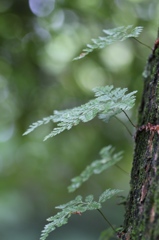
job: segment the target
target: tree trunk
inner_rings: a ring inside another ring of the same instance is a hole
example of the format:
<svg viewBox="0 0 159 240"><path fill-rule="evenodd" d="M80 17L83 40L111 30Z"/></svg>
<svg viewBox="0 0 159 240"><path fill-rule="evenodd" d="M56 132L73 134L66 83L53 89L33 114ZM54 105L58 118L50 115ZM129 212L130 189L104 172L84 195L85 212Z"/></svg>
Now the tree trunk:
<svg viewBox="0 0 159 240"><path fill-rule="evenodd" d="M125 217L124 228L123 232L120 232L118 237L124 240L131 240L129 239L138 240L159 240L159 124L159 55L159 39L157 39L154 46L152 53L147 62L144 74L144 87L142 99L141 104L139 111L139 115L138 126L135 138L135 148L132 171L131 173L130 192L127 200Z"/></svg>

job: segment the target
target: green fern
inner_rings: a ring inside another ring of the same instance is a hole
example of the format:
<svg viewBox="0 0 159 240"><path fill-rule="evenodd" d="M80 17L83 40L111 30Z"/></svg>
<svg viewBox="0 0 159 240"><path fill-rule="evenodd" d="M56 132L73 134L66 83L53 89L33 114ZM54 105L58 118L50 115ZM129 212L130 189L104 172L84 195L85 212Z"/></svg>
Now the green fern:
<svg viewBox="0 0 159 240"><path fill-rule="evenodd" d="M109 36L105 37L100 37L97 39L92 39L93 44L87 44L87 48L83 49L81 54L77 57L73 59L76 60L78 60L85 57L87 55L91 52L92 52L96 49L101 49L106 47L106 46L111 44L117 41L123 41L127 39L127 38L134 37L138 37L141 32L143 29L143 27L139 26L134 28L132 27L134 26L130 25L126 27L122 26L117 28L105 30L102 31Z"/></svg>
<svg viewBox="0 0 159 240"><path fill-rule="evenodd" d="M102 203L106 201L115 195L122 191L123 190L113 189L108 189L102 193L98 201L94 201L94 199L93 195L90 195L86 197L84 201L82 200L82 196L78 196L73 200L67 203L56 207L56 208L61 210L61 212L59 212L54 216L51 217L46 220L50 222L50 223L46 225L45 224L44 230L43 230L41 235L40 240L45 240L49 234L50 233L56 229L56 228L68 223L68 219L70 218L72 214L76 214L80 215L84 212L88 210L94 210L99 209L102 207L101 204Z"/></svg>
<svg viewBox="0 0 159 240"><path fill-rule="evenodd" d="M100 239L98 240L108 240L112 239L113 235L114 237L114 232L112 228L109 228L105 230L100 234Z"/></svg>
<svg viewBox="0 0 159 240"><path fill-rule="evenodd" d="M136 91L126 94L128 88L116 88L116 89L112 86L107 86L103 87L98 87L93 90L95 94L95 98L80 106L71 109L67 109L62 111L54 111L53 115L44 118L30 125L27 131L22 135L25 135L33 131L38 127L45 124L52 122L56 124L56 126L51 133L46 136L44 140L57 135L66 130L70 130L72 127L77 125L81 122L87 122L91 120L97 116L106 122L110 121L110 118L122 112L130 109L134 106L135 100L135 95ZM69 218L74 214L80 215L84 212L88 210L98 210L109 224L105 217L100 210L101 204L123 190L108 189L103 193L101 195L98 201L94 201L93 195L87 196L83 202L81 195L75 198L75 199L63 205L55 207L62 210L55 215L47 219L50 223L47 224L41 234L40 240L45 240L49 234L57 228L67 223ZM75 190L93 174L98 174L100 173L109 167L117 163L122 157L122 152L114 154L114 150L111 146L107 146L100 151L101 159L94 161L91 165L87 166L85 170L77 177L72 179L72 184L67 188L71 192ZM107 30L103 30L108 36L104 37L100 37L97 39L92 39L93 44L88 44L86 49L76 58L73 60L81 59L94 50L98 48L100 49L116 41L122 41L128 38L133 37L138 37L143 28L139 27L134 28L130 25L126 27L121 27L113 29ZM101 239L105 238L106 234L105 232L101 235ZM112 227L113 231L116 232L116 230Z"/></svg>
<svg viewBox="0 0 159 240"><path fill-rule="evenodd" d="M85 104L81 105L81 106L70 109L69 109L62 111L54 111L54 115L52 115L43 119L32 124L29 128L23 135L25 135L31 132L43 124L47 124L48 122L52 121L55 123L57 123L57 127L53 129L54 130L43 139L46 140L51 137L55 136L59 134L65 130L69 130L80 122L87 122L91 120L96 117L99 113L99 118L103 119L108 122L110 118L122 112L122 110L127 110L131 109L134 105L135 101L135 96L134 96L137 91L134 91L128 94L126 94L127 90L127 88L122 88L124 89L118 88L114 89L114 87L112 86L106 86L104 87L98 87L94 89L93 90L95 94L95 99L91 100Z"/></svg>
<svg viewBox="0 0 159 240"><path fill-rule="evenodd" d="M114 149L112 146L108 146L104 148L100 151L101 160L97 160L91 163L91 165L87 166L85 170L78 176L74 178L71 180L72 184L68 187L68 191L71 192L75 191L75 190L81 186L83 182L87 181L90 177L91 175L95 174L99 174L106 169L117 163L117 162L121 160L122 156L122 152L121 152L114 154Z"/></svg>

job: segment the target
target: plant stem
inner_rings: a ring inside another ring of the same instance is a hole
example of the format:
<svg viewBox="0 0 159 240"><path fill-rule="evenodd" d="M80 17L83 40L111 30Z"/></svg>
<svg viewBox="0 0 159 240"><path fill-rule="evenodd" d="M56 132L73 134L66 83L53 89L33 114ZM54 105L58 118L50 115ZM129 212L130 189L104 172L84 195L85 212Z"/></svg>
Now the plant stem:
<svg viewBox="0 0 159 240"><path fill-rule="evenodd" d="M123 109L121 109L128 119L130 123L131 123L133 127L137 128L138 127L134 124L133 124L131 120L127 114Z"/></svg>
<svg viewBox="0 0 159 240"><path fill-rule="evenodd" d="M148 48L152 51L153 49L151 47L144 43L140 41L134 37L132 37L132 38L141 44Z"/></svg>
<svg viewBox="0 0 159 240"><path fill-rule="evenodd" d="M116 234L116 231L114 227L112 225L104 215L100 209L97 209L100 214L101 214L104 219L113 230Z"/></svg>
<svg viewBox="0 0 159 240"><path fill-rule="evenodd" d="M133 136L128 128L123 122L124 121L121 121L118 117L114 116L122 125L126 128L131 137L133 137Z"/></svg>
<svg viewBox="0 0 159 240"><path fill-rule="evenodd" d="M122 168L120 166L116 164L115 166L125 173L125 174L129 175L129 173Z"/></svg>

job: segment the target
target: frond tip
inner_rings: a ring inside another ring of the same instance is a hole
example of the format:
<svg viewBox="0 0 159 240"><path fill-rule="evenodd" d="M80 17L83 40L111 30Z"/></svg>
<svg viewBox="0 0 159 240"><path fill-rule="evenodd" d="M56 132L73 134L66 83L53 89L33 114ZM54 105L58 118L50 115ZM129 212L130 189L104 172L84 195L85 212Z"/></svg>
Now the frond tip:
<svg viewBox="0 0 159 240"><path fill-rule="evenodd" d="M122 110L127 110L131 109L134 105L135 101L135 93L138 91L134 91L130 93L126 94L127 90L127 88L115 88L111 85L112 86L98 87L94 89L93 90L95 94L95 98L91 100L85 104L82 105L71 109L67 109L62 111L54 111L54 114L32 124L29 128L23 135L25 135L31 132L36 128L43 124L46 124L51 121L55 123L57 123L57 127L54 128L52 132L45 137L44 140L46 140L51 137L55 136L59 134L65 130L69 130L74 126L78 125L81 122L87 122L91 120L97 116L97 115L106 122L108 122L110 118L122 112Z"/></svg>
<svg viewBox="0 0 159 240"><path fill-rule="evenodd" d="M96 49L101 49L106 47L106 46L111 44L115 42L116 41L123 41L127 39L127 38L134 37L134 38L138 37L141 32L143 29L144 28L140 26L133 28L133 26L132 25L128 25L127 27L122 26L117 28L105 30L102 31L109 36L105 37L100 37L97 39L92 39L93 44L87 44L87 47L84 49L83 49L81 54L77 57L72 60L78 60L85 57L87 55L91 52L92 52Z"/></svg>

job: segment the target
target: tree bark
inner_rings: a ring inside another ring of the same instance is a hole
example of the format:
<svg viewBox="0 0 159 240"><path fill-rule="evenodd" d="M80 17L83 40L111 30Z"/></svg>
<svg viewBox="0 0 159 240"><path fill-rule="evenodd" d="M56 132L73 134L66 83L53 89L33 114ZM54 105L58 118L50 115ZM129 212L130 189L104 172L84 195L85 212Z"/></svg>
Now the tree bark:
<svg viewBox="0 0 159 240"><path fill-rule="evenodd" d="M159 39L157 39L153 48L152 53L149 58L144 72L144 86L141 104L139 111L138 125L136 134L135 139L135 147L132 171L131 174L130 188L130 192L127 201L126 207L126 211L123 231L118 234L118 238L125 240L158 240L159 238L159 124L159 55Z"/></svg>

